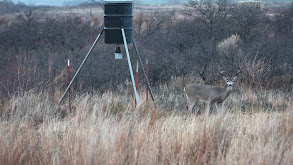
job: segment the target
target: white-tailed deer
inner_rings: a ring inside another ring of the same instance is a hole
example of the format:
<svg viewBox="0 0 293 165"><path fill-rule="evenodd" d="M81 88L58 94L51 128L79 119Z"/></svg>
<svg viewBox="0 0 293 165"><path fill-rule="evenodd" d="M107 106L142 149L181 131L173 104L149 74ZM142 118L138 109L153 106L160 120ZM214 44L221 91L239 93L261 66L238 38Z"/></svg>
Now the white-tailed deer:
<svg viewBox="0 0 293 165"><path fill-rule="evenodd" d="M225 75L223 71L221 72L220 72L224 79L226 83L226 85L222 87L216 86L205 85L195 84L191 84L187 85L184 89L184 92L187 98L188 106L186 107L190 110L191 114L193 112L193 108L195 104L195 101L200 100L204 101L207 103L206 108L206 112L207 116L209 115L209 111L211 106L215 104L217 111L218 115L219 114L219 110L217 105L223 103L224 100L229 96L232 91L232 86L235 81L237 77L237 74L241 72L238 70L230 79Z"/></svg>

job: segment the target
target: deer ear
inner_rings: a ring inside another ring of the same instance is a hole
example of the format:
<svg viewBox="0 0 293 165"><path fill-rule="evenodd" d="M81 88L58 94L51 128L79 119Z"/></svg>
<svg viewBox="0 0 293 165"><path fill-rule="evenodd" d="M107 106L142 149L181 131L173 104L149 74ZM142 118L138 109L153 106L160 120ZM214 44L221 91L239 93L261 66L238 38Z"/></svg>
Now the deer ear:
<svg viewBox="0 0 293 165"><path fill-rule="evenodd" d="M222 76L222 78L226 81L227 81L227 77L226 76Z"/></svg>
<svg viewBox="0 0 293 165"><path fill-rule="evenodd" d="M237 76L235 76L231 78L233 79L231 80L235 81L237 78Z"/></svg>

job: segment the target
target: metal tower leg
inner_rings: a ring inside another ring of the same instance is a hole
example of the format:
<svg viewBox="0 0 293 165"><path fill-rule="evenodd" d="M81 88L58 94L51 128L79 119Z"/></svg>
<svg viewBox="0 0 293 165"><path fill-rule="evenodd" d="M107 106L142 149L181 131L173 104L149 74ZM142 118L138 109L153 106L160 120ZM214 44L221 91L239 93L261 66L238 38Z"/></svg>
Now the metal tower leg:
<svg viewBox="0 0 293 165"><path fill-rule="evenodd" d="M136 101L138 106L139 106L139 100L135 85L134 77L131 63L128 49L127 44L125 33L124 29L123 28L121 29L122 33L123 40L124 42L125 50L127 57L129 68L130 73L133 87L134 92Z"/></svg>
<svg viewBox="0 0 293 165"><path fill-rule="evenodd" d="M83 61L75 74L67 88L59 101L57 105L58 106L60 105L68 91L75 79L79 73L84 64L88 58L93 49L97 43L104 30L104 28L99 34L91 47Z"/></svg>
<svg viewBox="0 0 293 165"><path fill-rule="evenodd" d="M155 107L156 107L155 101L151 87L149 81L145 72L145 70L143 66L142 61L139 54L135 41L133 39L133 44L136 51L136 54L138 58L140 65L143 71L143 73L145 80L147 83L148 89L151 95L151 97L154 103Z"/></svg>

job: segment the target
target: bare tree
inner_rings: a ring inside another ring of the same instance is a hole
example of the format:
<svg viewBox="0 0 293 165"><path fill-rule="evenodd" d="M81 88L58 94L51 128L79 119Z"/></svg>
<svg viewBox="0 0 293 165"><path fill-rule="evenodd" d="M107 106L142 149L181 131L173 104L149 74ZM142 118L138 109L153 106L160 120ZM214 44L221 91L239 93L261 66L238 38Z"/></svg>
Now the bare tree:
<svg viewBox="0 0 293 165"><path fill-rule="evenodd" d="M229 69L224 67L229 66L231 70L239 69L239 66L243 59L240 57L244 55L243 54L240 48L241 41L240 36L236 34L237 35L233 35L219 43L217 46L217 51L219 52L220 58L220 64L223 70L224 69L226 70Z"/></svg>
<svg viewBox="0 0 293 165"><path fill-rule="evenodd" d="M104 0L89 0L89 2L101 7L104 8L103 4L104 2Z"/></svg>
<svg viewBox="0 0 293 165"><path fill-rule="evenodd" d="M150 15L148 15L145 21L146 25L146 31L147 35L151 35L155 33L157 31L164 31L172 21L171 20L171 16L166 12L153 12L155 13L150 13Z"/></svg>
<svg viewBox="0 0 293 165"><path fill-rule="evenodd" d="M201 1L193 0L189 0L187 6L190 10L186 13L191 19L191 25L193 29L190 35L194 37L193 44L195 45L194 49L196 53L194 53L196 64L195 70L202 79L207 82L214 78L215 76L211 70L217 69L219 68L214 68L219 60L217 59L219 58L218 53L216 49L218 43L232 33L229 27L231 23L229 14L231 5L225 0L219 0L215 1L211 0L199 0Z"/></svg>
<svg viewBox="0 0 293 165"><path fill-rule="evenodd" d="M141 34L142 31L143 29L142 30L143 26L144 22L145 24L146 19L145 14L142 12L140 12L136 14L136 17L135 15L133 22L134 20L134 29L138 32L136 33Z"/></svg>
<svg viewBox="0 0 293 165"><path fill-rule="evenodd" d="M22 12L18 12L18 13L15 18L16 22L20 23L24 25L25 25L25 27L29 29L35 26L38 22L42 15L42 13L36 8L31 8L33 9L29 9Z"/></svg>
<svg viewBox="0 0 293 165"><path fill-rule="evenodd" d="M203 24L204 26L206 37L215 41L219 41L220 40L226 35L225 32L225 28L227 28L229 24L228 22L228 18L230 6L227 0L217 0L216 2L212 0L199 0L201 1L193 0L189 0L187 6L192 8L197 12L194 14L192 14L192 16L196 22L196 23Z"/></svg>
<svg viewBox="0 0 293 165"><path fill-rule="evenodd" d="M267 16L266 16L261 4L256 3L252 4L248 3L245 3L240 5L236 5L231 8L231 15L235 24L234 26L238 29L237 32L243 40L246 43L250 43L256 39L260 34L262 31L266 30L265 21L267 20Z"/></svg>
<svg viewBox="0 0 293 165"><path fill-rule="evenodd" d="M284 35L292 34L293 30L293 3L291 3L291 5L286 9L277 14L276 15L274 20L274 26L275 34L279 36Z"/></svg>

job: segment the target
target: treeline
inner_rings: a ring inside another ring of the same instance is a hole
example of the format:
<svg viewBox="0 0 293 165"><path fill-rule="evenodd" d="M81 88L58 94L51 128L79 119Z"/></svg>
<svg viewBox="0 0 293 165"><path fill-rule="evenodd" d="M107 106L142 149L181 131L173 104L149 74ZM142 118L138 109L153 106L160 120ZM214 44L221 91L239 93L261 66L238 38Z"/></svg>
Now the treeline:
<svg viewBox="0 0 293 165"><path fill-rule="evenodd" d="M168 10L153 12L135 12L134 19L134 39L138 46L142 59L148 58L150 62L149 71L149 77L152 85L168 81L173 77L186 77L193 76L202 80L209 84L215 84L219 77L219 72L223 70L230 74L238 70L242 71L240 81L245 85L255 88L277 88L290 91L293 85L293 19L293 5L291 4L276 13L270 13L260 5L255 3L238 5L222 0L214 2L206 0L200 2L191 0L182 11ZM79 15L75 14L57 15L52 16L35 8L16 13L12 19L4 17L0 18L0 82L1 96L37 87L46 88L64 88L67 82L66 67L67 59L71 59L72 67L72 74L74 74L97 35L103 28L102 16L93 16L92 12ZM126 59L120 60L114 60L114 45L105 45L102 38L94 50L74 85L75 89L83 90L92 89L106 89L115 88L130 77ZM134 54L133 46L129 45L134 67L136 58Z"/></svg>
<svg viewBox="0 0 293 165"><path fill-rule="evenodd" d="M28 9L31 7L24 5L26 4L20 3L16 4L14 3L10 0L4 0L0 1L0 14L8 14L17 12Z"/></svg>

